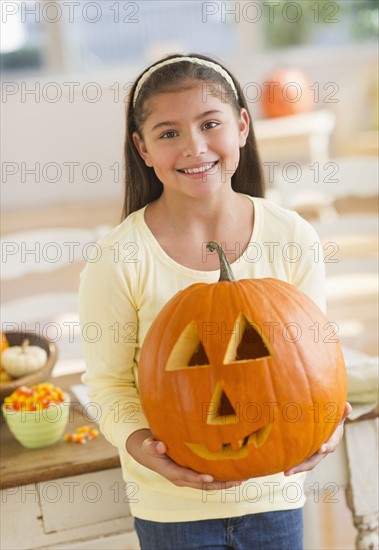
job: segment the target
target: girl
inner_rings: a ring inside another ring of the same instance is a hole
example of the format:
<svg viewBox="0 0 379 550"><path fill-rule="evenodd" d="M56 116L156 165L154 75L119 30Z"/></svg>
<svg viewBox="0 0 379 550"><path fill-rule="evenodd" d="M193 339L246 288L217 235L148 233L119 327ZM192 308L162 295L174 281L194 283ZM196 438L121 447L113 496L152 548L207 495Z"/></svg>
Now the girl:
<svg viewBox="0 0 379 550"><path fill-rule="evenodd" d="M324 265L313 261L312 247L318 239L311 226L297 215L263 199L263 178L252 123L242 91L237 81L223 66L207 57L193 54L188 56L174 55L154 64L139 76L130 92L127 109L125 152L126 168L126 187L123 222L99 243L101 252L86 267L82 274L80 293L80 313L82 326L96 324L98 337L84 340L84 349L88 368L82 379L89 386L91 399L99 404L102 412L100 427L106 438L118 447L125 481L134 484L136 491L130 505L142 550L203 548L268 549L300 549L302 545L302 517L304 472L313 468L328 452L332 452L342 438L344 420L350 409L346 406L342 420L331 439L313 456L288 472L254 479L254 494L249 493L249 482L225 482L180 466L167 457L165 442L154 440L139 402L137 370L140 349L149 326L166 302L180 290L196 282L216 282L220 276L217 254L204 254L205 244L211 240L221 243L232 266L235 278L275 277L290 282L307 294L324 309ZM301 245L302 261L290 262L283 260L282 247L291 242ZM284 490L289 474L301 493L298 499L289 501ZM252 261L248 252L250 243L260 246L260 261Z"/></svg>

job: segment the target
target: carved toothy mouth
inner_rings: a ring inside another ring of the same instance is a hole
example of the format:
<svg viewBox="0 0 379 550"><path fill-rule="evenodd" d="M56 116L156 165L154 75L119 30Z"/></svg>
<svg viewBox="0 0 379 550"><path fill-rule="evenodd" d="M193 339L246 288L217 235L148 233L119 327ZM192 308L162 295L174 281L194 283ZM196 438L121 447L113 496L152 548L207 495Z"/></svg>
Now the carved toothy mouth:
<svg viewBox="0 0 379 550"><path fill-rule="evenodd" d="M249 452L248 446L252 445L256 448L261 448L266 441L272 429L273 423L269 423L257 431L255 431L248 435L243 439L232 443L222 444L220 450L213 452L204 444L185 443L191 451L200 457L209 460L215 460L236 459L245 458Z"/></svg>

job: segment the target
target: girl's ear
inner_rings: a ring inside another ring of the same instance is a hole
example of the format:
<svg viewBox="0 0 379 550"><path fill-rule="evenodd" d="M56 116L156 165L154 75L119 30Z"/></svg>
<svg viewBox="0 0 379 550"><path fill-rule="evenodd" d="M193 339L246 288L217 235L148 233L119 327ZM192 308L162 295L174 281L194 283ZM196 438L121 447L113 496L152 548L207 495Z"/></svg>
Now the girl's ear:
<svg viewBox="0 0 379 550"><path fill-rule="evenodd" d="M132 136L134 144L143 160L148 167L153 167L153 163L152 162L144 141L143 140L137 132L133 132Z"/></svg>
<svg viewBox="0 0 379 550"><path fill-rule="evenodd" d="M246 109L242 108L240 114L240 118L238 123L239 127L239 143L240 149L242 146L243 148L246 143L247 138L249 133L249 117L248 113Z"/></svg>

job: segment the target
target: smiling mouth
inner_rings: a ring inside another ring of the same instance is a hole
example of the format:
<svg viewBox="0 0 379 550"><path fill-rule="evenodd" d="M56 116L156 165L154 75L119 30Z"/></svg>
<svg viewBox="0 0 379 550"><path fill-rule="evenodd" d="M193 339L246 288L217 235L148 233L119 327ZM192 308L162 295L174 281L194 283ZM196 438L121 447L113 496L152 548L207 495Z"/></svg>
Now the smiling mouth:
<svg viewBox="0 0 379 550"><path fill-rule="evenodd" d="M182 169L177 170L182 173L189 174L193 174L202 173L209 170L215 166L218 162L219 161L214 161L216 162L204 163L202 166L194 168Z"/></svg>
<svg viewBox="0 0 379 550"><path fill-rule="evenodd" d="M261 448L268 438L274 423L269 423L257 431L251 433L241 440L237 440L232 443L222 444L220 450L213 452L204 444L189 443L185 442L189 449L198 456L205 459L210 460L238 459L247 457L249 451L248 447L252 445L256 448Z"/></svg>

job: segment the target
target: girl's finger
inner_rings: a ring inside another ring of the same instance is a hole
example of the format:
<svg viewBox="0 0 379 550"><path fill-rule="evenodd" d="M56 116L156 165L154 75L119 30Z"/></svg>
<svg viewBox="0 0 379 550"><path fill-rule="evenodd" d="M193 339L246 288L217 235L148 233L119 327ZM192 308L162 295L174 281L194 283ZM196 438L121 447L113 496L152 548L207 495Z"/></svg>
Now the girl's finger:
<svg viewBox="0 0 379 550"><path fill-rule="evenodd" d="M145 439L142 444L143 449L151 455L156 456L161 456L165 454L167 450L167 448L165 444L161 441L157 441L154 437L150 437L146 439Z"/></svg>
<svg viewBox="0 0 379 550"><path fill-rule="evenodd" d="M156 448L157 452L160 454L165 454L167 451L167 447L164 442L160 441L157 441Z"/></svg>
<svg viewBox="0 0 379 550"><path fill-rule="evenodd" d="M353 409L350 403L348 402L345 403L344 413L342 418L341 421L344 422L347 417L352 411Z"/></svg>
<svg viewBox="0 0 379 550"><path fill-rule="evenodd" d="M343 415L335 431L329 439L328 441L323 444L317 452L320 454L334 452L337 447L341 441L343 437L344 431L344 424L347 417L351 412L352 410L350 403L346 402Z"/></svg>
<svg viewBox="0 0 379 550"><path fill-rule="evenodd" d="M200 474L190 469L184 468L180 466L170 459L168 458L167 462L163 464L161 471L164 476L177 486L186 486L207 491L214 490L227 489L238 486L243 482L239 481L215 481L212 475Z"/></svg>

